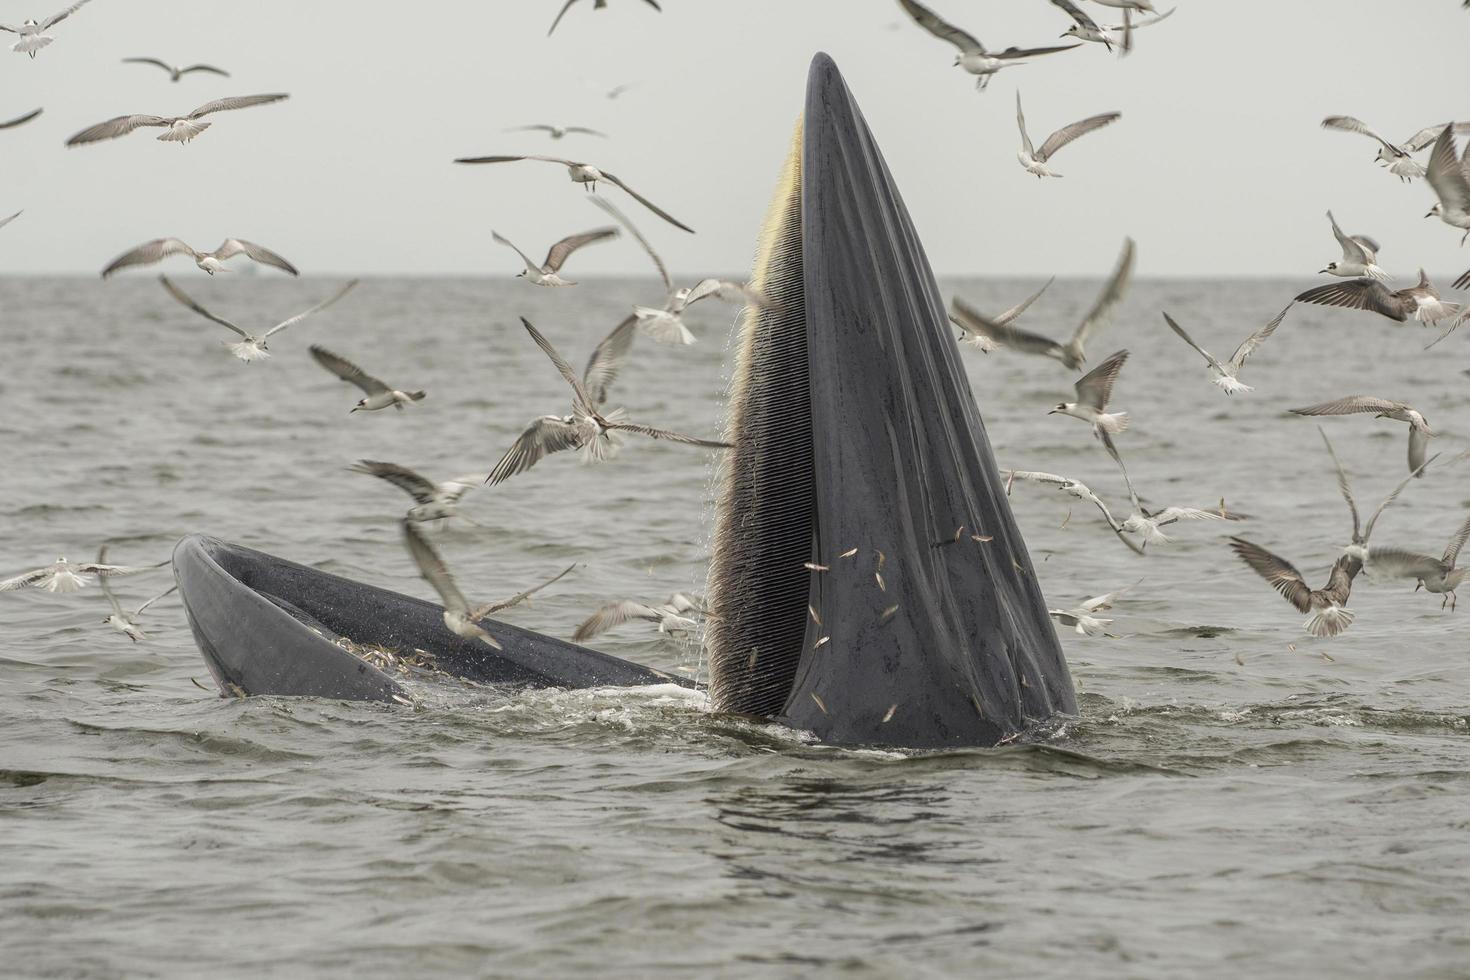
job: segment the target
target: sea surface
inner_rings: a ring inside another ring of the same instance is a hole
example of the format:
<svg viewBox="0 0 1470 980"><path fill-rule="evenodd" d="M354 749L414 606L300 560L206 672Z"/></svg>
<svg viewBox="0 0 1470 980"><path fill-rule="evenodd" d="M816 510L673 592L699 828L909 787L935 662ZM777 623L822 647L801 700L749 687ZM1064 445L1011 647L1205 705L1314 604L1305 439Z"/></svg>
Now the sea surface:
<svg viewBox="0 0 1470 980"><path fill-rule="evenodd" d="M1470 612L1452 613L1405 581L1358 580L1351 631L1327 642L1303 634L1300 616L1226 549L1233 530L1282 553L1319 586L1351 526L1314 423L1285 409L1356 392L1406 399L1427 414L1446 459L1470 447L1470 330L1424 354L1432 330L1347 311L1298 306L1243 372L1256 391L1228 398L1210 385L1204 362L1165 329L1164 308L1221 358L1310 281L1296 281L1138 281L1120 315L1089 344L1090 361L1131 348L1114 400L1135 422L1119 442L1142 494L1160 505L1225 506L1249 522L1181 524L1143 559L1122 548L1091 508L1036 486L1017 486L1011 499L1052 606L1133 585L1111 614L1114 639L1061 634L1080 694L1081 715L1043 741L986 750L910 754L825 748L782 728L715 716L684 689L513 692L426 682L415 708L296 699L217 697L174 595L143 615L149 640L135 645L109 628L102 594L0 593L0 971L9 976L591 976L1470 977ZM245 366L223 349L228 333L172 303L148 274L115 279L0 279L0 578L65 556L89 560L107 539L115 562L163 562L180 536L200 531L415 595L427 596L394 526L409 498L347 467L360 457L401 462L437 478L488 470L529 418L564 411L569 391L518 326L527 315L578 365L633 302L658 301L656 283L613 279L555 291L502 280L367 280L336 307L272 338L272 360ZM465 500L466 522L435 537L471 600L504 597L576 560L585 566L506 619L562 637L603 600L702 590L709 553L713 460L701 450L650 442L593 471L569 455ZM1079 421L1045 413L1069 394L1073 375L1047 359L964 351L999 464L1079 477L1126 514L1122 479ZM640 340L612 400L646 423L714 436L721 423L734 311L709 302L689 316L698 344L675 350ZM1374 541L1439 553L1470 504L1470 464L1431 470L1379 522ZM217 313L259 330L326 297L337 280L186 274L177 281ZM1404 425L1361 416L1324 420L1367 511L1406 473ZM348 414L359 395L308 358L308 344L323 343L398 386L430 391L412 411ZM699 650L634 623L601 638L606 651L695 676ZM1062 337L1092 302L1097 282L1058 281L1020 324ZM1039 282L974 280L944 283L985 310L1010 306ZM121 600L134 606L171 584L167 568L116 582Z"/></svg>

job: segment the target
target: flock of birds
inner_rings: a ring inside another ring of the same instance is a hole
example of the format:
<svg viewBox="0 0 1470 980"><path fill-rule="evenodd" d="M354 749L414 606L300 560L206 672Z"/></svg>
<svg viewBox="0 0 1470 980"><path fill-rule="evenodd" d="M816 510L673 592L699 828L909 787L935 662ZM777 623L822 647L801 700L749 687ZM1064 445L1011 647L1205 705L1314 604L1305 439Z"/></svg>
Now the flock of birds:
<svg viewBox="0 0 1470 980"><path fill-rule="evenodd" d="M688 345L697 339L682 319L689 306L707 299L762 309L772 304L746 283L711 278L678 287L650 242L619 208L596 190L610 184L665 223L690 234L694 230L607 170L588 162L540 154L460 156L456 164L485 165L528 161L558 165L614 223L562 237L540 262L496 231L493 240L516 253L525 281L537 287L574 287L562 273L578 251L629 234L652 261L665 293L659 304L637 305L596 346L580 374L533 324L522 317L523 328L571 389L570 411L533 419L490 471L436 482L399 463L363 459L351 468L402 489L413 501L400 522L405 549L442 599L444 625L457 635L499 647L479 621L529 598L573 571L575 565L503 601L470 605L425 530L456 518L474 524L458 506L470 489L511 479L555 453L577 450L587 464L608 461L632 435L716 450L728 444L631 421L623 409L607 406L611 390L639 332L659 344ZM1314 589L1292 564L1248 539L1231 537L1232 550L1297 609L1310 615L1304 627L1315 636L1337 636L1354 621L1347 607L1354 579L1366 568L1377 577L1410 579L1454 609L1457 588L1470 572L1457 561L1470 532L1470 517L1460 523L1441 555L1368 543L1384 510L1440 457L1427 457L1433 432L1422 413L1405 403L1375 396L1353 395L1291 411L1302 416L1372 415L1408 425L1408 474L1363 524L1346 474L1325 432L1321 433L1353 521L1352 537L1333 564L1324 587ZM1240 378L1247 359L1267 342L1297 302L1347 308L1427 325L1446 324L1430 348L1470 319L1470 305L1445 301L1421 269L1416 286L1392 290L1373 237L1345 234L1330 211L1329 224L1342 256L1321 270L1335 280L1301 293L1221 360L1204 348L1166 311L1165 325L1204 360L1214 383L1226 396L1254 390ZM1002 470L1008 494L1017 481L1054 489L1095 507L1116 537L1140 556L1170 540L1164 529L1185 521L1243 521L1226 507L1148 506L1135 488L1118 445L1129 426L1129 414L1112 408L1113 392L1130 354L1119 349L1073 383L1073 400L1060 402L1050 411L1085 422L1118 467L1128 490L1131 511L1121 521L1101 497L1079 480L1047 472ZM1073 0L1049 0L1071 20L1061 35L1078 43L992 49L916 0L896 0L917 26L958 49L954 64L975 77L982 92L1003 69L1093 43L1123 55L1134 49L1136 31L1171 18L1147 0L1087 0L1115 10L1122 23L1102 27ZM957 296L949 311L961 345L987 353L1004 350L1050 358L1072 372L1087 364L1087 348L1128 293L1137 254L1133 240L1126 240L1111 277L1069 338L1054 340L1015 325L1052 283L1002 313L988 316ZM1401 143L1392 143L1352 116L1328 116L1323 127L1367 136L1378 144L1375 161L1401 181L1425 180L1438 199L1428 213L1470 237L1470 146L1461 158L1455 137L1470 133L1470 123L1445 122L1423 128ZM108 581L165 566L109 564L105 544L94 562L58 562L0 581L0 592L29 587L67 594L99 582L112 610L105 622L135 642L146 638L139 616L173 588L130 610L121 606ZM209 130L213 114L282 102L287 93L216 98L181 116L125 114L88 127L66 141L75 147L123 137L141 128L161 128L157 140L185 144ZM233 236L209 252L175 238L158 238L129 249L102 268L102 278L183 255L211 277L239 257L296 277L297 266L269 248ZM621 598L596 609L573 634L581 642L631 620L648 621L664 634L692 633L708 612L699 598L676 592L660 604ZM359 285L351 280L317 304L260 332L249 331L198 303L166 276L159 276L164 292L177 303L237 336L225 344L230 354L247 364L271 358L270 339L339 303ZM426 390L391 384L323 346L311 345L308 352L321 367L363 393L350 412L404 411L426 397ZM1091 116L1058 129L1036 147L1029 136L1018 90L1019 164L1037 179L1060 176L1049 165L1064 146L1121 119L1119 111ZM1085 636L1111 636L1105 614L1133 585L1050 613L1062 624ZM80 0L55 15L0 29L19 36L11 49L32 57L54 41L48 31L90 2ZM123 62L157 66L176 84L193 74L229 78L229 72L209 64L175 65L158 59L129 57ZM606 135L589 127L534 123L511 131L542 133L551 140ZM0 125L0 130L22 126L42 113L37 109ZM578 0L565 0L550 28L552 33ZM1453 287L1470 290L1470 270ZM616 99L627 85L605 93Z"/></svg>

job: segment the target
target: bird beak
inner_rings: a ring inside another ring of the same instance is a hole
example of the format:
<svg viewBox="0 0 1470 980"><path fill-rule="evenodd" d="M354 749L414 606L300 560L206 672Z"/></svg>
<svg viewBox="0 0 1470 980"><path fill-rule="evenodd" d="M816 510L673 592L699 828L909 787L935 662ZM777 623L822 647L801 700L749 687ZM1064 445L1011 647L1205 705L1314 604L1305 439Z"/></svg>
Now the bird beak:
<svg viewBox="0 0 1470 980"><path fill-rule="evenodd" d="M1057 409L1053 409L1048 411L1048 415L1057 413Z"/></svg>
<svg viewBox="0 0 1470 980"><path fill-rule="evenodd" d="M1325 268L1320 270L1319 269L1319 274L1322 274L1327 273L1331 270Z"/></svg>
<svg viewBox="0 0 1470 980"><path fill-rule="evenodd" d="M357 411L359 407L358 406L354 406L353 408L349 410L349 414L353 414Z"/></svg>
<svg viewBox="0 0 1470 980"><path fill-rule="evenodd" d="M1428 212L1422 217L1428 218L1434 216L1434 211L1432 210Z"/></svg>

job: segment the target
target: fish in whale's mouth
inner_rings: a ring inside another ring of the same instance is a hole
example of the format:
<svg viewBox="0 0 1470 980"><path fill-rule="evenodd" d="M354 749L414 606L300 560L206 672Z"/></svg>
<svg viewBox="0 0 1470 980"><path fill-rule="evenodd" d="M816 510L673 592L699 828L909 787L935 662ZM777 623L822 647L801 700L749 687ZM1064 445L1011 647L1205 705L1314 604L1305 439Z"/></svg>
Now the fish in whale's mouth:
<svg viewBox="0 0 1470 980"><path fill-rule="evenodd" d="M714 613L707 630L711 698L716 709L777 719L836 743L923 747L995 744L1076 708L1071 679L1003 489L928 263L879 150L833 61L819 54L811 67L806 106L763 228L751 284L773 300L769 309L748 309L738 332L723 461L708 591Z"/></svg>

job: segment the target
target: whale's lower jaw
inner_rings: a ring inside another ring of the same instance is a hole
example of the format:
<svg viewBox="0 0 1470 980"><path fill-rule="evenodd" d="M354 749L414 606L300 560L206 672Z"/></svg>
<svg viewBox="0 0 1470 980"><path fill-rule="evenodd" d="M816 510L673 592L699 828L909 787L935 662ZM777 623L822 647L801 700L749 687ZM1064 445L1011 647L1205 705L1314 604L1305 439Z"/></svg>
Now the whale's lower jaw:
<svg viewBox="0 0 1470 980"><path fill-rule="evenodd" d="M726 437L731 444L721 475L709 588L713 613L707 635L711 698L718 709L775 718L835 743L923 747L995 744L1076 708L1071 680L1007 500L925 256L875 142L831 59L818 55L811 72L806 109L769 213L751 283L774 301L772 309L748 310L738 337Z"/></svg>

